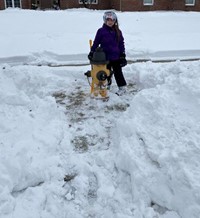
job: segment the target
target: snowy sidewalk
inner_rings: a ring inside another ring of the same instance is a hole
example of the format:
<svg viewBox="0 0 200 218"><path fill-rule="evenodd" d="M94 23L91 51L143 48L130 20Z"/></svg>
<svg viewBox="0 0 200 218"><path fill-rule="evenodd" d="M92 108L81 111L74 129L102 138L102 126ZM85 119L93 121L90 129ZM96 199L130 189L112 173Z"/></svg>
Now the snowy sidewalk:
<svg viewBox="0 0 200 218"><path fill-rule="evenodd" d="M82 66L89 65L89 62L87 58L87 54L65 55L60 55L50 52L45 52L41 53L36 53L32 55L26 56L22 56L8 57L0 58L0 64L3 65L8 64L12 66L22 65L45 66L51 66L55 67L66 66ZM193 61L200 60L200 50L185 50L181 51L161 51L153 53L145 54L133 54L129 55L127 51L127 60L129 64L132 63L144 62L148 61L157 62L171 62L179 60L180 61Z"/></svg>

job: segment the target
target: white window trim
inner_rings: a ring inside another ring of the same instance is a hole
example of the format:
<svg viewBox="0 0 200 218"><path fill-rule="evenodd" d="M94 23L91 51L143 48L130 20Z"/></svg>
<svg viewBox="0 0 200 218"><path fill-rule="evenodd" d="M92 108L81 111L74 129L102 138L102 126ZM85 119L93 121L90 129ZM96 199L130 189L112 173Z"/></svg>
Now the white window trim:
<svg viewBox="0 0 200 218"><path fill-rule="evenodd" d="M4 0L4 4L5 8L7 8L6 5L6 0Z"/></svg>
<svg viewBox="0 0 200 218"><path fill-rule="evenodd" d="M84 3L86 4L98 4L98 0L94 0L97 2L92 2L90 3L90 0L86 0L88 1ZM79 4L83 4L83 2L80 0L79 0Z"/></svg>
<svg viewBox="0 0 200 218"><path fill-rule="evenodd" d="M185 2L186 7L187 6L195 6L195 0L193 0L193 3L189 4L191 3L187 3Z"/></svg>
<svg viewBox="0 0 200 218"><path fill-rule="evenodd" d="M152 3L145 3L145 0L143 0L143 5L147 6L145 5L150 6L154 5L154 0L152 0Z"/></svg>
<svg viewBox="0 0 200 218"><path fill-rule="evenodd" d="M6 0L4 0L5 9L6 8L8 8L6 2ZM14 9L14 0L12 0L12 6ZM20 1L20 8L22 8L21 0Z"/></svg>

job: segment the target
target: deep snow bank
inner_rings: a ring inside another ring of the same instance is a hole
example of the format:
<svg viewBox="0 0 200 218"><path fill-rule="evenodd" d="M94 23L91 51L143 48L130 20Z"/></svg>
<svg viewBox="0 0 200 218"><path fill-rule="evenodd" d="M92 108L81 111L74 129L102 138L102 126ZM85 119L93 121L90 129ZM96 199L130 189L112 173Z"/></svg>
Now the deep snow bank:
<svg viewBox="0 0 200 218"><path fill-rule="evenodd" d="M132 189L134 200L139 208L143 208L144 201L146 205L157 205L161 211L174 211L172 217L179 215L184 218L198 218L200 213L200 176L199 172L200 162L200 110L200 89L199 85L200 81L200 62L179 64L179 62L166 65L165 64L157 65L149 62L145 64L132 66L132 70L135 77L143 90L139 92L131 102L130 107L119 120L116 128L117 134L115 134L117 149L117 166L130 173L132 181Z"/></svg>
<svg viewBox="0 0 200 218"><path fill-rule="evenodd" d="M61 167L61 158L60 154L61 148L60 142L62 141L65 124L65 117L62 111L58 109L55 99L50 94L50 89L45 89L46 86L51 86L51 81L56 80L47 75L44 80L45 71L42 75L37 74L37 70L32 74L34 70L18 68L12 68L8 66L0 69L0 84L1 88L0 93L0 158L0 194L0 217L6 217L6 213L10 218L10 213L15 210L15 215L19 217L26 216L19 205L25 205L24 208L32 208L33 202L37 209L29 210L29 217L39 216L38 208L42 207L42 202L45 201L45 195L39 186L47 181L57 179L63 179L63 174ZM26 197L19 200L21 196L16 200L17 196L25 192Z"/></svg>

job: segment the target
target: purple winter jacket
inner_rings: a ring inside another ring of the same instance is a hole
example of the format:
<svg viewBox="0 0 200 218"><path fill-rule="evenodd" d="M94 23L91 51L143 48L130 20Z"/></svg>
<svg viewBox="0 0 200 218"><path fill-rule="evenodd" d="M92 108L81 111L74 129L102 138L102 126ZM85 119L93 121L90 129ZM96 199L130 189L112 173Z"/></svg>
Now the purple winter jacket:
<svg viewBox="0 0 200 218"><path fill-rule="evenodd" d="M125 53L124 39L121 30L120 33L121 33L119 41L118 41L116 32L113 28L108 26L105 24L103 24L103 26L97 30L97 31L91 51L94 52L96 48L100 45L104 52L105 52L107 60L111 61L116 60L117 60L120 58L120 54Z"/></svg>

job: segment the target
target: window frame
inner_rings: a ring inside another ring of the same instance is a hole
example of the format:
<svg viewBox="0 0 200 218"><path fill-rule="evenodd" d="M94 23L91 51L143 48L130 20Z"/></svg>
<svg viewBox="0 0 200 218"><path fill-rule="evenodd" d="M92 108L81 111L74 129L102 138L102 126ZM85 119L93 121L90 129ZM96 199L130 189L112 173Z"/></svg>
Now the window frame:
<svg viewBox="0 0 200 218"><path fill-rule="evenodd" d="M187 3L187 0L185 0L185 6L195 6L195 0L191 0L194 2L192 3Z"/></svg>
<svg viewBox="0 0 200 218"><path fill-rule="evenodd" d="M143 0L143 5L146 6L150 6L154 5L154 0L150 0L153 2L151 3L145 3L145 0Z"/></svg>
<svg viewBox="0 0 200 218"><path fill-rule="evenodd" d="M85 4L94 4L98 4L98 0L86 0ZM84 4L82 1L83 0L79 0L79 4ZM92 2L91 3L91 1L92 1Z"/></svg>
<svg viewBox="0 0 200 218"><path fill-rule="evenodd" d="M12 4L12 8L16 8L15 5L15 0L11 0ZM5 0L4 1L5 8L9 8L7 6L7 1ZM22 4L21 0L19 0L20 6L20 8L22 8Z"/></svg>

